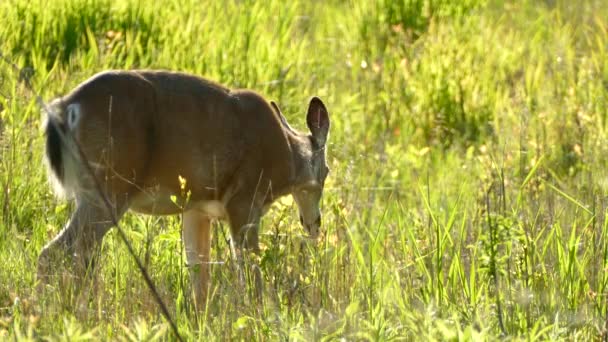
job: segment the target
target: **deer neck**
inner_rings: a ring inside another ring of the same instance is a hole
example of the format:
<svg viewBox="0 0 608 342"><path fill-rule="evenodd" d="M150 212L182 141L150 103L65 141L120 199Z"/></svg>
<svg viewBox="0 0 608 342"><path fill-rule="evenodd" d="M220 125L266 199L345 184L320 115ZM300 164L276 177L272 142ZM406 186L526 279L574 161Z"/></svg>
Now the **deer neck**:
<svg viewBox="0 0 608 342"><path fill-rule="evenodd" d="M291 153L291 176L289 182L289 192L292 192L293 188L297 186L302 180L302 170L306 170L311 161L312 151L309 137L304 135L297 135L292 133L288 133L288 141Z"/></svg>

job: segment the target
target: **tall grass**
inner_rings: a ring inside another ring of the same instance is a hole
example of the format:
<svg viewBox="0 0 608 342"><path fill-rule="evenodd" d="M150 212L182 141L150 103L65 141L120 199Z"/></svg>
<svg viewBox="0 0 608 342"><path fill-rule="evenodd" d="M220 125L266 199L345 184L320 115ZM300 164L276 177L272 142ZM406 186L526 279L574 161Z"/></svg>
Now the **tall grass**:
<svg viewBox="0 0 608 342"><path fill-rule="evenodd" d="M599 339L606 336L608 243L606 213L608 77L608 5L598 0L573 5L565 1L356 1L344 2L266 1L74 1L34 2L10 0L0 2L2 51L23 69L21 76L3 62L0 67L0 336L21 339L170 339L170 333L133 262L113 232L106 238L93 289L87 293L49 286L43 294L35 291L36 258L41 248L66 222L73 205L54 199L44 177L40 110L20 79L29 75L45 100L60 95L99 70L110 68L164 68L193 72L235 87L253 88L279 103L293 125L304 129L304 106L312 95L322 96L331 113L330 175L324 198L324 237L317 245L306 243L289 198L275 205L263 220L261 264L266 285L263 305L253 304L251 286L241 287L229 249L227 226L219 224L213 229L212 270L213 295L205 314L194 314L180 238L180 218L128 215L121 221L185 337L205 339L312 340L345 338L349 340L442 340L507 338L533 340Z"/></svg>

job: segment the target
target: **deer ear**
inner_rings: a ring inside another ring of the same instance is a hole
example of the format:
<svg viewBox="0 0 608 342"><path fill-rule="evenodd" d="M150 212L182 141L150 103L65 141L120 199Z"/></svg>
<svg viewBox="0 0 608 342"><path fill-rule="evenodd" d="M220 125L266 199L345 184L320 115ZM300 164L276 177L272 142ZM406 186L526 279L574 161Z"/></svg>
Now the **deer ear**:
<svg viewBox="0 0 608 342"><path fill-rule="evenodd" d="M277 114L280 114L281 117L283 117L282 113L278 105L275 101L272 100L271 99L270 104Z"/></svg>
<svg viewBox="0 0 608 342"><path fill-rule="evenodd" d="M307 124L317 144L321 147L325 146L327 139L329 131L330 125L329 115L327 110L325 106L321 100L317 97L313 97L310 102L307 115Z"/></svg>
<svg viewBox="0 0 608 342"><path fill-rule="evenodd" d="M276 102L272 101L270 101L271 106L278 116L283 127L287 129L293 133L295 133L294 129L290 126L282 112Z"/></svg>

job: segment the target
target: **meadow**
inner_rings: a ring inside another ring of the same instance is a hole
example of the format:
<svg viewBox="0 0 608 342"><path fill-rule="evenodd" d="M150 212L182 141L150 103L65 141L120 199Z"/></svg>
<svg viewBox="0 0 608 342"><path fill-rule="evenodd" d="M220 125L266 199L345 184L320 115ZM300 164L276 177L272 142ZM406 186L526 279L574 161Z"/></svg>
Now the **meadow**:
<svg viewBox="0 0 608 342"><path fill-rule="evenodd" d="M41 248L65 225L74 204L55 198L48 183L43 158L42 112L26 83L27 79L46 102L62 94L100 70L150 68L189 71L235 88L250 88L279 103L292 126L304 130L306 105L311 96L320 96L326 103L332 119L328 156L331 171L323 199L323 236L316 244L306 240L290 197L277 202L263 219L260 260L265 286L262 303L254 303L252 286L239 282L228 243L229 229L225 223L215 224L212 240L212 297L204 313L194 312L180 234L181 218L128 214L120 223L149 272L184 340L223 340L604 340L608 339L608 143L608 5L605 1L391 0L266 1L130 0L1 0L0 51L11 64L0 60L0 339L68 341L95 340L175 340L170 328L115 230L107 235L91 292L49 284L43 292L36 289L36 261Z"/></svg>

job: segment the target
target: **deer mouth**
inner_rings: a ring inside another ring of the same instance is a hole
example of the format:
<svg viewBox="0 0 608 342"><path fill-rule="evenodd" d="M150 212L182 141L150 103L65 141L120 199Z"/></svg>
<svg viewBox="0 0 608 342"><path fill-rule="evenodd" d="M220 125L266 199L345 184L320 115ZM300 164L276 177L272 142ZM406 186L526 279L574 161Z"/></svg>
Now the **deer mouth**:
<svg viewBox="0 0 608 342"><path fill-rule="evenodd" d="M314 221L312 224L306 224L302 215L300 215L300 222L304 228L308 233L310 238L314 240L316 240L320 234L321 220L321 216L319 215Z"/></svg>

